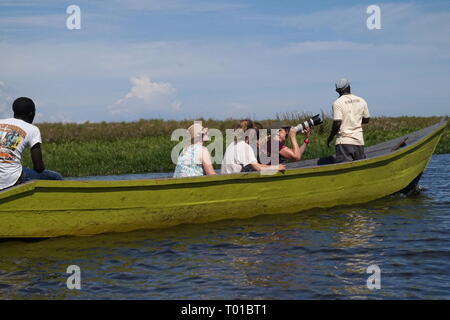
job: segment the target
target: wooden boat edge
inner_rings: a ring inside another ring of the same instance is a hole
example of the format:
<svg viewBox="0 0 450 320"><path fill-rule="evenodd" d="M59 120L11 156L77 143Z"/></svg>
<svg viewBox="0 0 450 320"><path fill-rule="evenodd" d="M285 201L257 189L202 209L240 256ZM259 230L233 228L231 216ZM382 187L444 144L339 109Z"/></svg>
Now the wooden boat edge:
<svg viewBox="0 0 450 320"><path fill-rule="evenodd" d="M300 168L294 168L278 173L271 175L263 175L257 172L240 173L223 175L180 178L165 178L130 180L123 180L109 181L105 180L91 181L87 180L83 181L55 181L35 180L0 192L0 203L5 201L9 198L18 196L32 192L37 188L40 190L60 188L66 190L69 188L78 189L102 189L107 188L112 190L116 188L135 188L142 187L144 188L185 186L187 184L193 184L196 186L207 185L212 183L241 182L248 181L252 179L272 179L295 178L299 176L337 171L360 169L394 159L402 156L413 151L433 139L436 135L441 134L447 125L447 121L443 119L438 123L429 127L437 126L437 128L414 143L405 147L390 153L367 159L343 163L311 166Z"/></svg>

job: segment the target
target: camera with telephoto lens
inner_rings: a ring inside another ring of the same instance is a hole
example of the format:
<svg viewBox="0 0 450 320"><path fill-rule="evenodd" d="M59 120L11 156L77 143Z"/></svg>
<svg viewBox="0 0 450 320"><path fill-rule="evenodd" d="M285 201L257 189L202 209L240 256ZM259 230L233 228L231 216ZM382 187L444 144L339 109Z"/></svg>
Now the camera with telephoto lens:
<svg viewBox="0 0 450 320"><path fill-rule="evenodd" d="M298 132L303 132L305 129L314 127L323 123L323 120L321 119L319 114L317 114L310 119L302 123L297 125L298 126L292 127Z"/></svg>

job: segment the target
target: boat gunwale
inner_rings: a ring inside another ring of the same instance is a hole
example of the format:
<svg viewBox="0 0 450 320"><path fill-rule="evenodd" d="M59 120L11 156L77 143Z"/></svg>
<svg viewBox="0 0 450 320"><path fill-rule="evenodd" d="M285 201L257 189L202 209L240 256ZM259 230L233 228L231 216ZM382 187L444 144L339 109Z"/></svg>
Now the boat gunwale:
<svg viewBox="0 0 450 320"><path fill-rule="evenodd" d="M322 165L316 165L297 168L290 168L283 172L269 175L253 172L206 176L179 178L163 178L128 180L83 180L71 181L67 180L61 181L35 180L1 191L0 192L0 204L6 201L11 197L22 196L31 192L32 193L37 189L40 191L57 191L55 190L66 191L69 189L82 189L86 190L97 189L104 189L122 191L125 189L158 188L185 187L186 184L193 184L197 186L204 184L208 185L215 184L242 182L252 182L256 179L288 179L303 175L316 175L327 174L334 171L342 172L352 171L376 164L381 165L385 162L402 156L415 150L425 144L443 131L447 125L447 121L443 118L441 121L431 126L421 129L425 130L433 127L437 128L428 134L421 137L412 144L389 153L351 162L337 163ZM407 136L415 132L412 132L396 139Z"/></svg>

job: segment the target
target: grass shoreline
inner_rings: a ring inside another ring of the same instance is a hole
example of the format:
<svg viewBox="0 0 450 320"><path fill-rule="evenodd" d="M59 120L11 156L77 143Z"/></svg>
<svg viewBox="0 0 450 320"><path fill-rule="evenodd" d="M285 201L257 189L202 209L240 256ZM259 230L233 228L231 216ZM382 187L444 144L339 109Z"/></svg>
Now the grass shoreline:
<svg viewBox="0 0 450 320"><path fill-rule="evenodd" d="M194 120L173 121L152 120L132 122L112 123L91 123L75 124L47 123L37 124L42 133L44 160L48 169L60 172L64 176L78 177L96 175L106 175L173 171L175 166L171 161L171 150L179 141L170 141L170 136L173 130L180 128L187 128ZM378 117L371 119L370 123L364 126L364 134L366 147L398 137L434 124L444 117ZM312 142L303 159L309 159L334 154L334 146L327 147L326 142L331 126L332 120L325 115L323 124L315 128L311 138ZM222 131L233 128L238 120L228 119L223 121L210 119L200 119L205 127L218 129ZM300 114L289 114L270 120L259 121L267 128L273 121L281 121L293 125L305 120L310 115ZM450 153L450 123L448 123L443 136L436 150L435 154ZM24 156L23 162L24 166L32 166L28 151Z"/></svg>

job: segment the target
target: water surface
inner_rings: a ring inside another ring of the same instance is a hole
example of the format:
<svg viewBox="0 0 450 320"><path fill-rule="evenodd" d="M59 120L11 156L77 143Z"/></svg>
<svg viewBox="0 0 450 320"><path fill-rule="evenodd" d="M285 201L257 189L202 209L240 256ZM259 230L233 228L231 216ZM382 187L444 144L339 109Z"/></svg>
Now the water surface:
<svg viewBox="0 0 450 320"><path fill-rule="evenodd" d="M450 299L450 155L435 155L419 183L427 189L415 197L394 196L357 206L346 206L329 209L317 209L290 215L263 216L245 220L232 220L200 225L185 225L163 230L144 230L126 233L108 234L89 237L67 237L36 241L0 241L0 299L7 299L86 299L311 299L412 299L437 298ZM82 290L68 290L66 286L66 267L74 264L81 267ZM381 290L371 290L366 287L367 267L374 264L381 268Z"/></svg>

